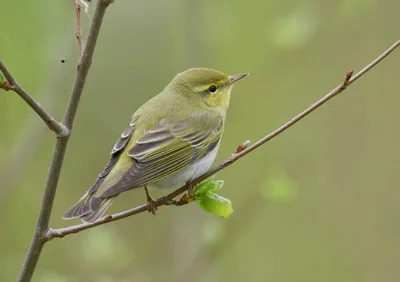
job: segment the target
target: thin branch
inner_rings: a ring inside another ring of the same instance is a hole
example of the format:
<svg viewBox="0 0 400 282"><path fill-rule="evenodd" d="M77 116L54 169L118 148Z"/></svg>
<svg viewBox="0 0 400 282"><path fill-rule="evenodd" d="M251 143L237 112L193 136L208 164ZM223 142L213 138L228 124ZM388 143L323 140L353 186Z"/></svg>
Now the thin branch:
<svg viewBox="0 0 400 282"><path fill-rule="evenodd" d="M16 139L18 139L17 143L13 146L12 151L9 157L3 157L0 163L0 179L2 179L0 194L0 207L7 196L21 178L25 171L31 164L34 158L38 154L38 150L46 138L46 132L47 128L41 126L41 120L35 118L36 113L32 111L30 112L23 130L21 130L22 134ZM53 66L50 71L50 76L48 79L49 82L44 84L40 92L43 93L39 98L44 101L46 101L47 109L51 112L56 108L60 101L63 92L58 90L61 83L63 81L65 68L61 67L58 63L57 66ZM64 46L63 42L59 42L60 46Z"/></svg>
<svg viewBox="0 0 400 282"><path fill-rule="evenodd" d="M20 86L2 61L0 59L0 70L4 75L7 80L8 84L5 89L7 90L11 90L18 94L40 117L46 124L50 130L54 131L58 135L66 134L67 130L65 126L57 121L47 112L45 108L36 101L33 98L29 93Z"/></svg>
<svg viewBox="0 0 400 282"><path fill-rule="evenodd" d="M226 232L226 236L216 244L212 244L209 246L205 246L201 247L191 261L187 268L179 275L179 279L174 279L177 281L188 281L189 277L192 277L195 272L198 268L199 263L206 260L207 264L205 267L211 266L218 254L222 253L227 247L232 245L232 241L239 237L240 234L245 230L249 230L249 225L253 223L256 216L263 204L265 205L266 201L255 195L250 195L242 206L242 210L246 211L246 217L238 217L233 224L231 220ZM377 64L393 51L393 50L399 46L400 41L398 41L378 57L354 76L352 71L347 72L344 80L341 85L342 91L349 85ZM240 144L237 150L237 153L241 152L244 145ZM203 268L200 273L207 273L207 268ZM233 226L232 230L229 230L229 226ZM240 228L233 228L239 225Z"/></svg>
<svg viewBox="0 0 400 282"><path fill-rule="evenodd" d="M77 22L77 27L76 38L77 38L80 50L80 57L84 56L83 55L84 47L84 43L82 34L81 17L81 8L79 4L78 5L78 0L72 0L76 14Z"/></svg>
<svg viewBox="0 0 400 282"><path fill-rule="evenodd" d="M41 254L41 252L46 241L46 237L49 229L48 226L60 174L69 137L69 133L58 137L53 153L47 178L44 190L38 218L33 237L31 241L30 247L21 270L18 281L30 281L32 277ZM79 66L74 84L64 117L63 123L70 133L72 129L73 123L88 72L90 68L95 47L106 9L113 0L98 0L92 21L87 41L83 54L79 61Z"/></svg>
<svg viewBox="0 0 400 282"><path fill-rule="evenodd" d="M353 71L347 72L343 82L326 95L290 120L278 128L255 143L243 150L238 150L239 152L234 154L217 166L213 168L203 175L192 181L192 185L197 184L232 164L236 161L285 131L303 118L334 97L345 90L347 87L366 73L394 50L400 46L400 40L399 40L373 61L356 74L353 77ZM115 214L103 217L92 223L86 224L80 224L58 229L49 229L46 235L46 240L50 240L53 238L61 238L67 235L76 233L93 227L124 218L146 211L148 211L148 203L135 208ZM180 202L172 201L175 197L187 191L187 187L186 185L167 195L156 200L155 203L156 207L178 203Z"/></svg>

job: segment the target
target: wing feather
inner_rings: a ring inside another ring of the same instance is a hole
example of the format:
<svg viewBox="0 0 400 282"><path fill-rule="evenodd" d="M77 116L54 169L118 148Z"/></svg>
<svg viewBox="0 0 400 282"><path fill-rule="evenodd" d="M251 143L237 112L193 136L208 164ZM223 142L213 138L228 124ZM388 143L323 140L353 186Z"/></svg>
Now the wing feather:
<svg viewBox="0 0 400 282"><path fill-rule="evenodd" d="M172 127L166 127L167 122L163 120L152 129L147 131L144 135L137 140L133 147L127 151L128 156L132 157L134 161L132 165L119 182L104 191L101 196L108 197L116 195L122 192L156 182L174 173L200 159L215 148L219 142L221 135L222 119L219 115L215 115L208 123L199 124L198 119L192 118Z"/></svg>
<svg viewBox="0 0 400 282"><path fill-rule="evenodd" d="M133 118L128 127L126 128L117 141L112 150L110 154L111 156L109 161L103 170L98 176L95 182L92 186L88 191L89 194L96 192L101 185L114 167L118 161L121 153L123 149L124 149L131 137L136 125L137 119L138 118Z"/></svg>

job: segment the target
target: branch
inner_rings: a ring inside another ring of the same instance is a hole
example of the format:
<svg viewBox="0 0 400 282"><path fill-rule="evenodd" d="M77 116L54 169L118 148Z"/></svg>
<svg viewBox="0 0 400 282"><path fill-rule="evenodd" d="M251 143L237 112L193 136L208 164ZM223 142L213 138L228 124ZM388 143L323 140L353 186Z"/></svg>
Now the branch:
<svg viewBox="0 0 400 282"><path fill-rule="evenodd" d="M55 146L50 164L49 171L44 189L43 195L38 218L33 237L31 241L30 247L21 270L18 281L30 281L34 272L42 250L45 243L47 234L49 229L48 226L59 178L68 141L70 134L65 134L58 137ZM86 46L78 64L78 70L68 104L64 116L63 123L70 133L72 129L75 116L89 69L90 68L95 47L106 9L113 0L98 0L90 28Z"/></svg>
<svg viewBox="0 0 400 282"><path fill-rule="evenodd" d="M290 120L278 128L255 143L243 150L237 150L237 152L217 166L213 168L203 175L192 181L193 185L197 184L232 164L239 159L243 157L262 145L280 134L322 105L345 90L350 85L366 73L381 61L393 51L400 46L400 40L399 40L373 61L356 74L353 77L353 71L347 72L344 81L326 95ZM93 227L124 218L146 211L148 211L148 203L135 208L115 214L106 216L88 224L80 224L58 229L49 229L46 235L46 240L50 240L54 238L61 238L67 235L76 233ZM175 197L187 191L187 186L184 186L167 195L156 200L155 205L156 207L173 204L177 205L181 205L180 202L172 201Z"/></svg>
<svg viewBox="0 0 400 282"><path fill-rule="evenodd" d="M81 16L81 8L79 4L78 5L78 0L72 0L76 14L77 22L77 27L76 38L77 38L80 50L80 57L82 57L84 49L84 42L82 36Z"/></svg>
<svg viewBox="0 0 400 282"><path fill-rule="evenodd" d="M15 79L1 60L0 61L0 70L4 75L7 80L6 84L3 88L6 90L11 90L18 94L22 98L40 117L46 124L50 130L54 131L57 135L61 135L67 133L66 127L62 124L56 121L37 101L35 101L31 95L19 85Z"/></svg>
<svg viewBox="0 0 400 282"><path fill-rule="evenodd" d="M8 158L3 156L0 162L0 180L2 178L0 194L0 206L4 201L8 194L16 185L17 181L19 181L34 159L34 157L38 154L38 150L45 140L47 128L39 126L41 122L41 120L35 118L36 112L31 111L27 119L26 123L21 131L21 135L17 138L18 140L12 149L12 152ZM49 83L45 83L39 93L42 93L39 99L47 102L47 108L50 112L54 110L59 103L63 92L61 91L57 91L64 75L64 68L60 68L58 63L57 66L53 66L50 71L51 75L48 79Z"/></svg>

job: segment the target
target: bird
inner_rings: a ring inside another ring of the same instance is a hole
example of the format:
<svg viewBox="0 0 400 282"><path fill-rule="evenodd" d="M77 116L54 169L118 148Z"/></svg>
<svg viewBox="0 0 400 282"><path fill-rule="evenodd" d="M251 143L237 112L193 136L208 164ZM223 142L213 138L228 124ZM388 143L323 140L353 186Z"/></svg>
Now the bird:
<svg viewBox="0 0 400 282"><path fill-rule="evenodd" d="M100 218L118 195L124 192L141 187L145 189L149 212L155 214L156 206L147 189L162 188L176 189L207 172L213 163L219 148L224 130L226 114L229 106L232 87L238 81L248 75L248 72L230 76L216 70L208 68L192 68L176 75L163 91L146 102L134 113L127 128L123 131L110 153L110 159L89 190L80 198L78 202L64 213L63 219L79 218L85 223L93 222Z"/></svg>

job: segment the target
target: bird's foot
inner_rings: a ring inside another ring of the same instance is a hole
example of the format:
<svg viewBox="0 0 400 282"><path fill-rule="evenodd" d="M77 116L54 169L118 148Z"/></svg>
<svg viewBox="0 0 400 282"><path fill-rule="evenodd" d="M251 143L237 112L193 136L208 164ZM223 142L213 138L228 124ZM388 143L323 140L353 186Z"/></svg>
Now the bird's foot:
<svg viewBox="0 0 400 282"><path fill-rule="evenodd" d="M186 186L188 193L189 198L194 198L195 194L194 196L194 186L189 180L187 183L186 181Z"/></svg>
<svg viewBox="0 0 400 282"><path fill-rule="evenodd" d="M148 212L153 213L151 214L156 215L157 206L155 201L154 201L150 195L148 190L146 186L143 188L145 188L147 203L148 208Z"/></svg>

